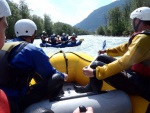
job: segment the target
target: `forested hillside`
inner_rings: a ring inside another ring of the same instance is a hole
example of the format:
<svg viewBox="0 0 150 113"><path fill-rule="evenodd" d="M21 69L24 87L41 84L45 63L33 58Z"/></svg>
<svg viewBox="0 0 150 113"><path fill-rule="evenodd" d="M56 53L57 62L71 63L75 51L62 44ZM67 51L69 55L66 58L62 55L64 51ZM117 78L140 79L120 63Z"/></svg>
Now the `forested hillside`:
<svg viewBox="0 0 150 113"><path fill-rule="evenodd" d="M75 27L80 27L78 28L82 29L95 32L98 34L103 35L111 35L115 36L128 35L133 32L132 31L130 17L129 17L131 12L135 9L139 7L146 6L150 7L150 0L119 0L121 1L117 1L106 6L100 8L94 11L84 20L79 23L80 24L75 25ZM113 7L115 8L112 8Z"/></svg>
<svg viewBox="0 0 150 113"><path fill-rule="evenodd" d="M21 3L17 4L13 2L9 2L10 7L11 9L12 15L9 17L7 19L9 26L7 29L6 34L7 39L15 37L14 29L14 25L17 20L21 19L28 18L32 20L36 23L38 29L37 32L37 37L40 37L40 35L43 30L46 31L49 36L54 33L60 35L63 33L69 34L70 35L74 32L78 35L87 35L92 33L96 33L102 35L111 35L115 36L128 35L130 34L132 30L129 16L132 11L137 8L143 6L150 6L150 0L122 0L114 2L105 6L101 7L96 10L95 10L85 19L75 26L72 26L66 23L59 22L53 23L51 20L50 16L46 14L43 14L43 17L40 17L34 14L35 15L31 15L30 12L31 11L25 1L26 0L20 0L20 2Z"/></svg>
<svg viewBox="0 0 150 113"><path fill-rule="evenodd" d="M17 20L21 19L25 19L27 18L32 20L36 23L38 31L37 29L37 37L41 37L40 36L42 32L42 31L46 31L49 36L53 34L54 33L58 35L62 35L62 33L66 33L67 34L72 35L73 31L74 32L79 35L84 35L88 34L88 32L84 30L82 30L78 28L76 28L66 23L59 22L53 23L49 15L45 14L43 14L43 17L37 16L36 14L32 15L30 13L31 9L29 9L27 3L26 4L25 0L20 0L20 3L18 4L15 3L10 1L8 2L12 13L13 14L9 17L7 19L9 26L6 31L6 35L7 39L9 39L15 37L14 29L14 25Z"/></svg>
<svg viewBox="0 0 150 113"><path fill-rule="evenodd" d="M96 31L99 26L106 26L107 22L107 19L108 11L116 7L117 6L119 7L123 5L123 3L124 5L126 0L119 0L121 1L116 1L109 4L105 6L99 8L95 10L91 13L90 13L88 17L83 20L79 23L74 26L77 27L81 29L83 29L89 31Z"/></svg>

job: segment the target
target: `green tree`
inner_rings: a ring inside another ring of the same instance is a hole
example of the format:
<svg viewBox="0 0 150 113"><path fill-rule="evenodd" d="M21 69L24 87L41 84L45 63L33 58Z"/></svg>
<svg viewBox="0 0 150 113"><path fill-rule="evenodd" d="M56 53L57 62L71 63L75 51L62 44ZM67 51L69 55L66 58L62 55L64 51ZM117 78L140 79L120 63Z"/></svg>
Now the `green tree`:
<svg viewBox="0 0 150 113"><path fill-rule="evenodd" d="M33 14L32 19L35 23L37 26L37 36L39 37L41 34L44 28L44 22L42 18L36 15L34 15Z"/></svg>
<svg viewBox="0 0 150 113"><path fill-rule="evenodd" d="M9 3L12 14L11 16L7 18L7 19L9 26L7 30L6 31L6 35L7 39L11 39L11 38L15 37L14 28L15 23L20 19L30 19L34 21L37 26L37 37L40 37L42 31L45 30L49 36L50 35L53 34L53 33L61 35L64 31L67 34L71 35L73 32L79 35L85 35L90 33L87 31L82 30L78 28L72 27L71 25L64 23L60 22L54 23L52 22L50 17L46 14L44 14L44 19L43 19L40 17L34 14L35 15L31 15L30 12L31 11L28 7L27 2L26 4L25 0L20 0L20 2L21 3L17 4L11 1Z"/></svg>
<svg viewBox="0 0 150 113"><path fill-rule="evenodd" d="M53 24L53 32L56 34L61 35L62 33L62 23L61 22L57 22Z"/></svg>
<svg viewBox="0 0 150 113"><path fill-rule="evenodd" d="M53 33L52 26L52 22L50 17L46 14L44 14L44 28L48 35L54 34Z"/></svg>
<svg viewBox="0 0 150 113"><path fill-rule="evenodd" d="M27 3L26 4L24 0L20 0L19 8L21 16L22 16L22 19L26 19L27 18L31 19L30 12L32 10L29 10Z"/></svg>
<svg viewBox="0 0 150 113"><path fill-rule="evenodd" d="M97 30L97 33L100 35L105 35L104 29L101 25Z"/></svg>
<svg viewBox="0 0 150 113"><path fill-rule="evenodd" d="M129 35L131 30L132 30L131 23L130 14L132 10L132 0L127 0L123 6L122 9L121 13L122 11L122 18L124 25L124 29L123 34L124 36Z"/></svg>
<svg viewBox="0 0 150 113"><path fill-rule="evenodd" d="M71 25L60 22L56 22L55 24L54 22L53 29L54 33L57 34L62 35L62 33L65 33L71 35L73 31L73 27Z"/></svg>
<svg viewBox="0 0 150 113"><path fill-rule="evenodd" d="M10 2L9 1L9 5L11 10L12 15L7 18L8 23L8 27L6 31L6 35L7 39L9 39L15 37L14 26L17 20L21 19L21 16L19 12L21 11L18 9L18 5L16 3Z"/></svg>
<svg viewBox="0 0 150 113"><path fill-rule="evenodd" d="M121 11L119 7L115 7L115 8L110 10L108 14L108 18L109 20L108 25L108 29L112 32L110 33L114 36L118 36L122 35L122 33L124 29L124 24L122 20L122 15Z"/></svg>

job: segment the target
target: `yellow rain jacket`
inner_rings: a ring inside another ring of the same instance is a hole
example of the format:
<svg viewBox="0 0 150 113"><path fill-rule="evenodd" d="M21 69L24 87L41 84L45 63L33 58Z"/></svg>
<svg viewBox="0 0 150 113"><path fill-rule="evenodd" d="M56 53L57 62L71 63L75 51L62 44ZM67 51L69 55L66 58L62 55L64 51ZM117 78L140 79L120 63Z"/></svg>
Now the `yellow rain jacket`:
<svg viewBox="0 0 150 113"><path fill-rule="evenodd" d="M116 74L126 69L131 67L131 66L147 60L150 59L150 35L144 34L137 34L132 40L131 44L128 47L128 43L125 43L117 47L109 49L106 50L106 52L109 56L113 56L113 57L117 56L121 56L120 58L113 62L105 65L101 67L102 66L97 66L96 69L96 75L97 79L101 80ZM150 62L146 62L148 63L149 66L150 64Z"/></svg>

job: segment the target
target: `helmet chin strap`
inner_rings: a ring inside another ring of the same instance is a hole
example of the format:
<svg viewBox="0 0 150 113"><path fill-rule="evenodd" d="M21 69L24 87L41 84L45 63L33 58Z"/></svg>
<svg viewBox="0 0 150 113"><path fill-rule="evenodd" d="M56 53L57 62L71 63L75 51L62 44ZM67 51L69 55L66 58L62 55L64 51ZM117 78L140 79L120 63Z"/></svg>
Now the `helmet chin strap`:
<svg viewBox="0 0 150 113"><path fill-rule="evenodd" d="M138 23L137 26L135 21L137 20L135 18L133 21L133 27L135 32L138 32L138 29L141 22L141 21L140 19Z"/></svg>

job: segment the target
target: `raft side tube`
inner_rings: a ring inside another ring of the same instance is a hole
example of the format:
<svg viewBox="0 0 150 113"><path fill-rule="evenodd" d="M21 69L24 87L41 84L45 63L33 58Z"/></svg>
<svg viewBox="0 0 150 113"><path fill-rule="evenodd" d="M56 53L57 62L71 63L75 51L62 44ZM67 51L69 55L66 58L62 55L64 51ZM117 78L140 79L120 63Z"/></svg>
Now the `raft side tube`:
<svg viewBox="0 0 150 113"><path fill-rule="evenodd" d="M87 60L85 57L87 55L83 54L82 53L82 57L81 54L79 57L78 53L66 52L68 53L64 52L66 53L60 53L53 55L50 59L51 64L58 70L61 72L67 73L68 70L68 78L67 82L77 82L78 84L85 85L89 82L89 78L84 75L82 71L83 67L88 66L91 61L92 58L90 57L89 56ZM65 59L64 55L65 55L67 59ZM68 68L66 65L67 62Z"/></svg>
<svg viewBox="0 0 150 113"><path fill-rule="evenodd" d="M58 101L50 102L49 100L45 100L34 104L30 106L26 109L24 113L41 113L41 110L46 109L48 109L54 111L54 113L72 113L75 109L81 105L85 106L86 107L90 106L93 107L94 111L94 113L132 113L132 106L130 100L130 99L127 94L122 91L116 90L112 90L114 91L108 91L107 93L101 94L93 95L77 98L64 100L62 101Z"/></svg>

